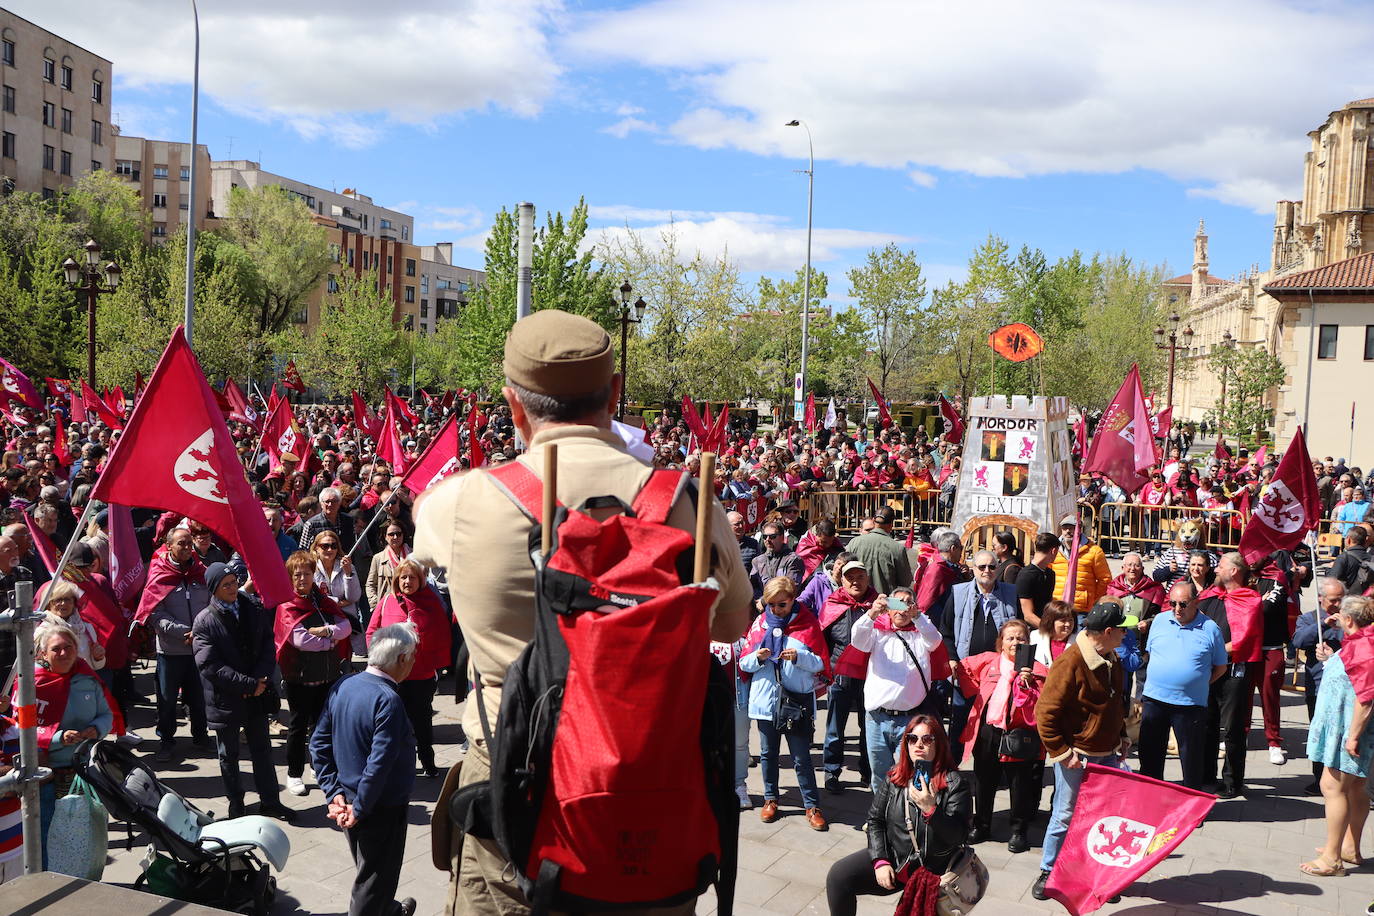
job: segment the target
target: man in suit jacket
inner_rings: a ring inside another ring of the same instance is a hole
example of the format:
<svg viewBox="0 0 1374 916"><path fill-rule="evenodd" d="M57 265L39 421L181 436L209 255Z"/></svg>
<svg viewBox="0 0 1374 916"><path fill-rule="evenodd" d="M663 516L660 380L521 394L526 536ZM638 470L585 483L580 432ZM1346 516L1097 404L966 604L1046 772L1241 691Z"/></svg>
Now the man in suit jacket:
<svg viewBox="0 0 1374 916"><path fill-rule="evenodd" d="M958 677L962 660L984 652L993 651L1001 627L1007 620L1021 617L1015 587L998 579L995 572L997 559L990 551L980 550L973 557L974 580L954 584L947 610L940 619L941 632L950 657L951 666ZM969 711L969 701L958 688L952 694L950 735L954 736L962 733ZM952 740L955 759L959 759L962 749L961 744Z"/></svg>

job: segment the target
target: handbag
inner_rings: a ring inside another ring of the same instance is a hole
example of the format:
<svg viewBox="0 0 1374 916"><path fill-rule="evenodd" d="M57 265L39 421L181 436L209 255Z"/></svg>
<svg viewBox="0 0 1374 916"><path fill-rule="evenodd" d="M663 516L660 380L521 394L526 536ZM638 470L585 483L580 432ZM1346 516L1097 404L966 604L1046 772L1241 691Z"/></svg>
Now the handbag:
<svg viewBox="0 0 1374 916"><path fill-rule="evenodd" d="M341 660L332 645L331 648L320 651L302 651L298 653L298 664L299 680L306 684L332 684L341 675ZM325 618L319 604L318 599L312 591L311 597L321 626L329 623Z"/></svg>
<svg viewBox="0 0 1374 916"><path fill-rule="evenodd" d="M773 665L773 672L779 691L779 702L773 716L773 726L782 734L805 733L811 725L812 713L808 696L790 691L782 686L776 665Z"/></svg>
<svg viewBox="0 0 1374 916"><path fill-rule="evenodd" d="M952 857L945 872L940 877L940 887L936 911L939 916L967 916L986 893L989 882L989 874L987 868L972 848L965 843ZM923 867L924 864L911 815L911 803L904 789L902 801L906 826L913 848L913 854Z"/></svg>
<svg viewBox="0 0 1374 916"><path fill-rule="evenodd" d="M1016 761L1034 761L1040 758L1042 747L1041 739L1036 729L1021 727L1014 728L1010 726L1014 695L1016 687L1013 682L1012 693L1007 700L1003 731L1000 738L998 752L1000 757Z"/></svg>
<svg viewBox="0 0 1374 916"><path fill-rule="evenodd" d="M108 815L97 794L80 776L74 776L68 794L56 800L53 815L47 831L48 871L92 881L100 881L106 864L108 841Z"/></svg>

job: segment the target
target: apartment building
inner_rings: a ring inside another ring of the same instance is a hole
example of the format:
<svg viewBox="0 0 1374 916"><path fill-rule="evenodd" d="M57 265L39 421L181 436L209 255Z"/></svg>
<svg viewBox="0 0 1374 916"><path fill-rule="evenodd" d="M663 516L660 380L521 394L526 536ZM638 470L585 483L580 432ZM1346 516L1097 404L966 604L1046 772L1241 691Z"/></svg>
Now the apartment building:
<svg viewBox="0 0 1374 916"><path fill-rule="evenodd" d="M110 127L110 91L112 84L112 62L14 14L0 8L0 170L5 189L39 193L49 198L87 172L109 167L114 157Z"/></svg>
<svg viewBox="0 0 1374 916"><path fill-rule="evenodd" d="M197 185L195 205L190 200L190 180L192 153L190 144L122 135L117 132L113 138L114 148L113 168L116 174L135 187L151 217L148 229L148 240L158 243L173 235L194 215L197 230L205 228L207 219L214 219L210 189L211 161L207 146L198 144L195 150Z"/></svg>

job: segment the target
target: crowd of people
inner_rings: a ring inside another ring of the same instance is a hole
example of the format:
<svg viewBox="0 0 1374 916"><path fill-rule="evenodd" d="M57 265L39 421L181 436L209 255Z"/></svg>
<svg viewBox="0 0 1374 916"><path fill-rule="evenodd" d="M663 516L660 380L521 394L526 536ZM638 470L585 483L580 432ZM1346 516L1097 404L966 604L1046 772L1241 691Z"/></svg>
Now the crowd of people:
<svg viewBox="0 0 1374 916"><path fill-rule="evenodd" d="M1373 519L1360 470L1330 459L1313 464L1325 512L1343 528L1339 556L1283 550L1250 565L1217 533L1263 495L1276 466L1223 456L1195 464L1186 457L1187 435L1130 500L1108 479L1080 477L1077 513L1024 542L1007 530L971 546L937 519L952 506L959 478L959 444L936 434L845 426L764 432L730 425L711 482L725 509L712 529L714 576L722 591L710 624L714 654L735 679L736 798L767 823L784 816L779 771L785 743L799 787L801 815L812 830L830 829L823 798L857 788L871 794L867 848L835 862L826 884L832 913L854 913L857 895L900 894L906 913L934 914L942 875L962 848L999 840L1013 855L1030 852L1046 815L1035 896L1044 899L1088 762L1164 777L1167 757L1178 756L1181 784L1233 800L1246 794L1246 742L1257 692L1271 762L1305 751L1331 826L1323 849L1301 869L1316 877L1358 866L1374 740L1367 723L1374 698L1374 561L1369 552ZM352 913L413 912L414 901L396 901L408 799L415 779L440 776L432 718L437 684L451 672L459 698L474 686L493 719L500 708L502 676L531 638L532 577L524 516L502 493L461 474L415 500L346 407L296 406L305 448L267 461L249 424L230 424L261 509L273 533L295 594L266 608L234 547L194 519L134 506L129 521L147 570L144 588L121 597L110 580L112 507L92 507L88 529L75 530L119 430L72 418L57 397L41 409L12 414L0 475L0 603L18 581L34 581L48 613L35 638L42 750L56 777L41 790L44 825L75 774L73 755L83 740L120 735L166 767L193 749L215 750L230 818L249 810L239 757L246 746L259 813L290 821L273 758L274 738L284 747L286 793L303 798L318 787L358 866ZM611 427L619 381L604 332L549 311L508 341L506 405L469 407L482 421L462 424L461 460L480 453L490 465L537 460L550 442L572 470L558 488L564 504L610 494L629 503L648 471L631 447L649 447L648 464L700 473L700 455L682 419L660 413L641 434ZM451 912L509 913L523 898L492 840L469 836L451 862ZM1301 654L1311 728L1304 748L1284 744L1279 690L1295 651ZM905 514L884 500L863 518L837 519L810 510L826 490L903 492ZM1113 505L1192 508L1204 531L1191 543L1167 543L1146 513L1112 519ZM457 741L466 751L458 788L486 779L490 762L478 702L468 702ZM401 443L408 460L422 454L446 418L438 400L425 404ZM0 800L0 880L16 874L14 800ZM746 784L755 730L763 795L757 800ZM0 633L0 671L15 665L15 638ZM1303 589L1316 584L1318 612L1296 614ZM52 583L49 563L75 540L61 580ZM1007 833L996 835L999 792L1008 789ZM155 723L150 738L130 731L133 720ZM685 504L668 521L691 531Z"/></svg>

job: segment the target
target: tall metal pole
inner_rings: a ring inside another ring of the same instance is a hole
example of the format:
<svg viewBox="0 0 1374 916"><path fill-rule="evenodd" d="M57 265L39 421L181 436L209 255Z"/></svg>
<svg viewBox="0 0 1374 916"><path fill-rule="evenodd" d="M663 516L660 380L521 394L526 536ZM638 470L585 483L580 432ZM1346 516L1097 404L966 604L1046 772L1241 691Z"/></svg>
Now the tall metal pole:
<svg viewBox="0 0 1374 916"><path fill-rule="evenodd" d="M532 309L532 268L534 225L534 205L530 202L521 202L518 206L517 290L516 313L516 320L529 316Z"/></svg>
<svg viewBox="0 0 1374 916"><path fill-rule="evenodd" d="M1171 409L1173 405L1173 399L1175 375L1175 361L1177 348L1176 343L1176 335L1171 333L1169 339L1170 343L1169 350L1169 366L1167 407Z"/></svg>
<svg viewBox="0 0 1374 916"><path fill-rule="evenodd" d="M95 275L92 273L87 276L87 284L85 288L88 304L88 368L87 375L89 384L93 390L97 390L96 375L96 321L98 290L98 286Z"/></svg>
<svg viewBox="0 0 1374 916"><path fill-rule="evenodd" d="M629 317L628 306L622 305L621 325L622 337L620 356L620 372L622 379L622 383L619 400L617 418L620 423L624 421L626 404L627 350Z"/></svg>
<svg viewBox="0 0 1374 916"><path fill-rule="evenodd" d="M814 173L814 149L809 127L803 120L795 119L784 126L801 126L806 132L808 139L808 197L806 259L802 311L802 332L800 367L800 391L794 393L794 400L805 397L809 349L809 326L810 294L812 267L812 240ZM802 419L795 413L801 408L794 402L794 420Z"/></svg>
<svg viewBox="0 0 1374 916"><path fill-rule="evenodd" d="M194 24L194 44L193 85L188 198L185 273L184 332L187 345L191 347L194 310L194 286L197 204L197 152L198 130L199 63L200 41L198 11L195 0L191 0Z"/></svg>

